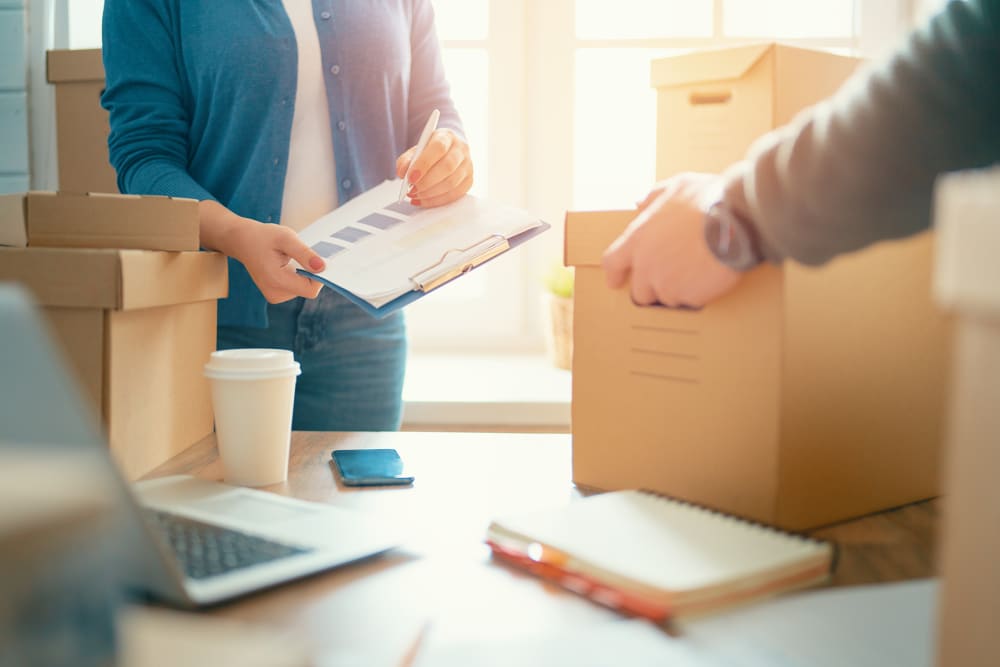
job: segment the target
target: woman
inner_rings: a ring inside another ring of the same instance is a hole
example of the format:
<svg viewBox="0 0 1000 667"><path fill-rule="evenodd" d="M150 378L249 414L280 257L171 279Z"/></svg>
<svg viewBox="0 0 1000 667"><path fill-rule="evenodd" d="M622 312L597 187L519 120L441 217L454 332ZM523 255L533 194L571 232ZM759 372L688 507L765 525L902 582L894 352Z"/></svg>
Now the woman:
<svg viewBox="0 0 1000 667"><path fill-rule="evenodd" d="M409 172L410 198L418 206L437 206L458 199L472 187L472 163L443 71L430 0L260 0L201 2L186 0L105 0L103 52L107 83L101 102L110 114L109 154L123 192L199 199L201 245L230 257L230 294L219 305L218 348L273 347L293 350L303 369L297 385L293 428L300 430L392 430L399 427L406 344L402 314L375 321L337 294L294 272L292 260L319 272L324 260L297 239L295 231L365 190L407 170L421 129L434 108L441 110L438 129Z"/></svg>

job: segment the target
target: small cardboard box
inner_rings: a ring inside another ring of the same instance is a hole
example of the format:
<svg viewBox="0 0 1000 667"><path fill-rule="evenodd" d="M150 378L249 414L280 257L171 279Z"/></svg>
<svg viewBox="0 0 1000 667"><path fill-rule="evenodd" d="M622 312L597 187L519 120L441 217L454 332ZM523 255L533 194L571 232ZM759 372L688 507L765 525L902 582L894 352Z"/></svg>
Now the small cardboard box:
<svg viewBox="0 0 1000 667"><path fill-rule="evenodd" d="M164 197L91 193L87 194L40 192L30 192L23 194L0 195L0 246L28 247L102 248L178 251L197 251L199 247L198 205L196 200Z"/></svg>
<svg viewBox="0 0 1000 667"><path fill-rule="evenodd" d="M173 253L148 251L33 248L0 248L0 280L24 283L42 307L93 406L102 417L114 456L127 477L135 479L213 431L213 419L209 388L201 369L216 345L216 300L226 296L228 288L226 258L220 254L203 252Z"/></svg>
<svg viewBox="0 0 1000 667"><path fill-rule="evenodd" d="M996 633L1000 602L1000 573L996 561L1000 548L1000 486L996 482L1000 465L1000 269L995 254L1000 245L1000 167L989 171L950 175L940 180L936 191L935 224L938 231L936 286L937 300L956 314L955 370L952 376L948 433L945 448L944 507L940 546L942 581L939 606L938 665L995 666L1000 656L1000 635Z"/></svg>
<svg viewBox="0 0 1000 667"><path fill-rule="evenodd" d="M108 112L100 106L100 98L106 85L101 49L83 50L55 50L47 52L47 81L55 85L58 173L60 190L79 193L92 192L118 193L115 171L109 161L107 141L110 131Z"/></svg>
<svg viewBox="0 0 1000 667"><path fill-rule="evenodd" d="M566 222L565 263L576 267L572 415L574 481L581 486L602 489L644 488L791 530L806 529L936 495L949 341L949 323L930 301L932 235L888 243L841 258L818 270L794 265L761 267L747 275L737 290L697 312L633 305L627 289L608 290L600 263L603 251L625 228L635 211L569 213Z"/></svg>
<svg viewBox="0 0 1000 667"><path fill-rule="evenodd" d="M661 179L683 171L718 172L741 158L754 140L773 128L786 124L801 110L831 95L860 64L860 60L827 52L770 43L731 48L699 51L657 60L652 63L651 81L657 92L657 178Z"/></svg>

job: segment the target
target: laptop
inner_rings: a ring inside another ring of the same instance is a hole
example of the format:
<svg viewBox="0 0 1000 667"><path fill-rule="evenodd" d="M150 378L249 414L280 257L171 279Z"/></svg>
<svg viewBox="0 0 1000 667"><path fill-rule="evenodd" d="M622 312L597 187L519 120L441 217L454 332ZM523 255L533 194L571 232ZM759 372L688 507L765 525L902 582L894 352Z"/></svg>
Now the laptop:
<svg viewBox="0 0 1000 667"><path fill-rule="evenodd" d="M182 607L198 607L213 604L379 554L399 545L403 538L398 527L356 511L282 497L275 494L182 476L166 477L129 485L120 475L93 415L86 408L78 389L29 296L19 287L0 284L0 446L84 450L106 474L115 496L114 570L120 573L126 590Z"/></svg>

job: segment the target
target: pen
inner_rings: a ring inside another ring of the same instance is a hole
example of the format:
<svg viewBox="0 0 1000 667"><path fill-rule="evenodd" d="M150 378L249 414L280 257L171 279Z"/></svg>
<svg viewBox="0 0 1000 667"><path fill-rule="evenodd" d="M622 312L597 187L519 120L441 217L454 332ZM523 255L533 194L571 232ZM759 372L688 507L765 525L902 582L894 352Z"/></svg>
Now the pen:
<svg viewBox="0 0 1000 667"><path fill-rule="evenodd" d="M401 661L397 667L412 667L415 663L421 647L425 640L431 625L430 621L426 621L423 625L403 656Z"/></svg>
<svg viewBox="0 0 1000 667"><path fill-rule="evenodd" d="M403 177L403 181L400 188L398 202L402 202L405 196L406 191L409 185L408 180L412 167L425 148L432 134L436 129L440 117L440 113L438 109L434 109L431 113L424 127L417 144L412 158Z"/></svg>

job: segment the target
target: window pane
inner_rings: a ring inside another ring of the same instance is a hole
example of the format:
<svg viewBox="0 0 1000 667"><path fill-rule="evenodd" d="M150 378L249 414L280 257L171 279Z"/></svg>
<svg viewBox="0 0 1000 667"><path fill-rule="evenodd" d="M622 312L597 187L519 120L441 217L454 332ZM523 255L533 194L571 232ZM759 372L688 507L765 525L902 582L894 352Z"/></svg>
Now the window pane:
<svg viewBox="0 0 1000 667"><path fill-rule="evenodd" d="M602 39L712 36L713 27L713 0L576 0L576 36L581 39Z"/></svg>
<svg viewBox="0 0 1000 667"><path fill-rule="evenodd" d="M102 43L102 17L104 0L75 0L67 2L69 33L69 48L79 49L100 48Z"/></svg>
<svg viewBox="0 0 1000 667"><path fill-rule="evenodd" d="M804 38L847 38L854 36L855 0L813 0L806 2L799 0L724 0L723 30L725 35L743 37Z"/></svg>
<svg viewBox="0 0 1000 667"><path fill-rule="evenodd" d="M488 38L489 16L489 0L433 0L436 28L440 40L484 40Z"/></svg>
<svg viewBox="0 0 1000 667"><path fill-rule="evenodd" d="M487 184L489 175L488 170L489 153L488 148L489 57L486 49L451 49L445 48L443 52L445 71L451 87L451 94L462 120L471 151L475 172L475 181L471 194L483 197L488 196Z"/></svg>
<svg viewBox="0 0 1000 667"><path fill-rule="evenodd" d="M655 143L656 95L649 82L650 63L653 59L681 52L677 50L621 49L579 49L576 54L574 152L574 190L573 207L581 209L630 208L647 192L655 177Z"/></svg>

